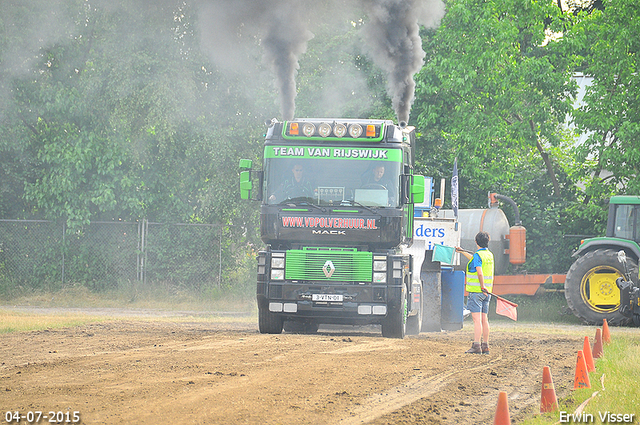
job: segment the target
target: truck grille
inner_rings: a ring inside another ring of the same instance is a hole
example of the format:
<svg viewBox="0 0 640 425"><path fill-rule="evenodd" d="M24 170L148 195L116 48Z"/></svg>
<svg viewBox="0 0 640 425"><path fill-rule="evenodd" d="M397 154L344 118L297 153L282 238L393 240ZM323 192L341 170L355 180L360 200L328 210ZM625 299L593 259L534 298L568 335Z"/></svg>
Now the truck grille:
<svg viewBox="0 0 640 425"><path fill-rule="evenodd" d="M290 280L338 281L372 282L372 253L349 248L304 248L300 250L290 250L286 252L286 258L285 279ZM326 275L323 269L327 261L331 262L334 269L330 276Z"/></svg>

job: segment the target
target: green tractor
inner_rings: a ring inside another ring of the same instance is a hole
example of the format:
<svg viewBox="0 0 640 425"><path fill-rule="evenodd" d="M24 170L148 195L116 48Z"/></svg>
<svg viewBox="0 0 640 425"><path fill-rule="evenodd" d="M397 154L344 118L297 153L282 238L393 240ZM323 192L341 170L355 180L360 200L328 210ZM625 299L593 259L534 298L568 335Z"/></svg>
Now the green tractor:
<svg viewBox="0 0 640 425"><path fill-rule="evenodd" d="M610 201L606 236L593 238L584 240L573 256L577 258L568 271L565 283L565 295L567 302L573 313L587 323L599 325L606 319L609 324L626 324L630 319L620 312L621 294L616 282L618 278L624 277L625 269L618 259L618 251L625 251L628 269L631 276L638 277L638 264L640 256L640 196L613 196Z"/></svg>

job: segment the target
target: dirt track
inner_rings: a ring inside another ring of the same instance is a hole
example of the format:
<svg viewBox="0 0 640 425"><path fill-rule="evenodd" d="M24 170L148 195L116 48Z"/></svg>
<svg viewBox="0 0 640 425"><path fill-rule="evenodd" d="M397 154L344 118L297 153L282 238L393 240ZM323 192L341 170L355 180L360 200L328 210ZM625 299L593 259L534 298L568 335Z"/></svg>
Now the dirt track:
<svg viewBox="0 0 640 425"><path fill-rule="evenodd" d="M494 325L491 355L464 355L470 343L472 326L468 321L462 331L422 335L399 340L382 338L377 328L322 328L317 335L260 335L256 324L244 322L146 320L128 319L59 330L16 333L0 335L0 408L3 424L5 411L79 411L84 424L215 424L361 424L469 424L492 423L499 390L508 392L511 418L517 421L526 412L539 410L542 366L550 366L558 396L566 396L573 384L576 351L581 349L584 336L564 336L557 327L533 333L510 332L510 325ZM591 328L584 328L585 336L593 333Z"/></svg>

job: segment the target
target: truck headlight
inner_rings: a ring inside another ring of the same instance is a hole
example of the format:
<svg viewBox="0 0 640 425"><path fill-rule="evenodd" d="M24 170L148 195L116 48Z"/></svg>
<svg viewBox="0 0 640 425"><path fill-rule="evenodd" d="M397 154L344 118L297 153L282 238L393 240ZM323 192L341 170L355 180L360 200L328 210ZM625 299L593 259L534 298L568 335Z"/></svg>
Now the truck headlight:
<svg viewBox="0 0 640 425"><path fill-rule="evenodd" d="M385 271L386 273L387 268L387 264L386 260L382 261L378 261L374 260L373 265L373 270L377 272L380 272Z"/></svg>
<svg viewBox="0 0 640 425"><path fill-rule="evenodd" d="M277 268L281 269L285 267L285 258L272 257L271 260L271 267L273 268Z"/></svg>
<svg viewBox="0 0 640 425"><path fill-rule="evenodd" d="M284 278L285 274L284 269L272 269L271 272L271 279L274 280L284 280Z"/></svg>
<svg viewBox="0 0 640 425"><path fill-rule="evenodd" d="M386 272L374 272L373 275L373 282L376 283L386 283Z"/></svg>

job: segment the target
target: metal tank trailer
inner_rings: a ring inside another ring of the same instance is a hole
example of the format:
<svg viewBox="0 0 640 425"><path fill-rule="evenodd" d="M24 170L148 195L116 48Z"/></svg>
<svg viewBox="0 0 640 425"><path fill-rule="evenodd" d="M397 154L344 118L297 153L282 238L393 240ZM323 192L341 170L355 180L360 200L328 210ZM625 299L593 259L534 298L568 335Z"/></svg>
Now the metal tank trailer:
<svg viewBox="0 0 640 425"><path fill-rule="evenodd" d="M526 260L526 229L522 226L519 216L519 209L511 198L494 193L489 193L488 200L488 208L480 209L459 209L458 214L458 222L460 226L460 246L464 249L474 252L477 248L475 241L475 235L480 231L485 231L490 235L489 250L494 254L495 266L494 287L493 292L499 295L515 294L534 295L544 284L553 284L564 285L565 275L548 273L538 274L507 274L509 265L523 265ZM514 225L510 225L506 215L503 210L499 208L499 200L509 203L514 211ZM454 219L453 210L440 210L436 215L443 218ZM463 271L464 263L455 267Z"/></svg>

